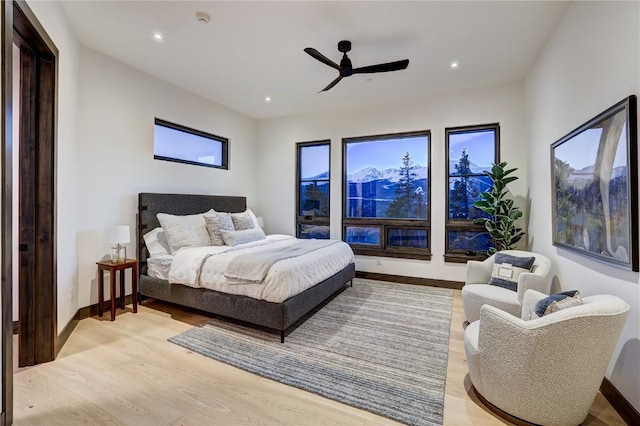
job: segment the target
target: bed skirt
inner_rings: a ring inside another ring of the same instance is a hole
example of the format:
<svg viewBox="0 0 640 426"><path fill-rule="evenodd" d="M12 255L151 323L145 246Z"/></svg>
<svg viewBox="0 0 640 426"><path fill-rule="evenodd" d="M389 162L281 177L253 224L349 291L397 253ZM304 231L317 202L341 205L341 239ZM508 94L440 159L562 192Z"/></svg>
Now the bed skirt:
<svg viewBox="0 0 640 426"><path fill-rule="evenodd" d="M331 277L317 284L301 293L290 298L281 303L276 303L259 300L244 296L229 294L207 289L191 287L172 283L145 275L140 275L139 286L140 295L198 309L207 312L265 327L280 331L283 340L284 331L351 281L355 276L355 264L351 263Z"/></svg>

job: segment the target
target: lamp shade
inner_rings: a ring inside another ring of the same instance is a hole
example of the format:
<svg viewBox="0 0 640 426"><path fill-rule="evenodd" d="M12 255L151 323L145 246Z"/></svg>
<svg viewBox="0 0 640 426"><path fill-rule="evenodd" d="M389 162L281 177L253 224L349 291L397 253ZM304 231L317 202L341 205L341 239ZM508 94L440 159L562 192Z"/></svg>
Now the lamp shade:
<svg viewBox="0 0 640 426"><path fill-rule="evenodd" d="M116 225L114 226L109 226L107 229L107 242L117 244L121 244L130 243L130 229L129 225Z"/></svg>

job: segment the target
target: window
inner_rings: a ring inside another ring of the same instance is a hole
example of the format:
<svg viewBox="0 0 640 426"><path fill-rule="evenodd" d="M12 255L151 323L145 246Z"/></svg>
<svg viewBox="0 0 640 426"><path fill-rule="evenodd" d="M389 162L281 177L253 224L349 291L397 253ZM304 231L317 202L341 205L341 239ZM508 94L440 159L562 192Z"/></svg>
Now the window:
<svg viewBox="0 0 640 426"><path fill-rule="evenodd" d="M228 169L228 139L155 118L154 131L154 159L156 159L223 169Z"/></svg>
<svg viewBox="0 0 640 426"><path fill-rule="evenodd" d="M330 239L330 233L330 148L330 141L307 142L297 143L297 186L296 237L306 239L312 238L321 239Z"/></svg>
<svg viewBox="0 0 640 426"><path fill-rule="evenodd" d="M499 124L495 124L449 128L445 129L445 135L447 150L447 204L445 261L464 262L473 258L483 258L491 243L490 238L483 225L474 224L475 219L486 215L480 210L474 207L473 203L480 199L480 193L490 190L492 183L490 178L484 174L485 170L490 171L492 163L499 163Z"/></svg>
<svg viewBox="0 0 640 426"><path fill-rule="evenodd" d="M344 167L343 192L343 240L349 243L356 254L421 259L430 259L430 174L429 169L430 131L404 133L343 139L343 163Z"/></svg>

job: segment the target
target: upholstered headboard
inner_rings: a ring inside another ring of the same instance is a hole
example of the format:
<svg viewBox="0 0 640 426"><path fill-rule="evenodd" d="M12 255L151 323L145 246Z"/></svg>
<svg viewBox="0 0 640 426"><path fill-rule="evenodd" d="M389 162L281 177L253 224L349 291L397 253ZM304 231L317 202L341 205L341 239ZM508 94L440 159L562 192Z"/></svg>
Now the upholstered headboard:
<svg viewBox="0 0 640 426"><path fill-rule="evenodd" d="M137 254L140 265L140 274L146 274L146 261L148 254L143 237L146 233L160 226L156 213L165 213L177 215L186 215L202 213L212 209L223 212L237 213L246 210L246 197L236 196L221 196L178 194L146 193L139 193L138 206L137 249Z"/></svg>

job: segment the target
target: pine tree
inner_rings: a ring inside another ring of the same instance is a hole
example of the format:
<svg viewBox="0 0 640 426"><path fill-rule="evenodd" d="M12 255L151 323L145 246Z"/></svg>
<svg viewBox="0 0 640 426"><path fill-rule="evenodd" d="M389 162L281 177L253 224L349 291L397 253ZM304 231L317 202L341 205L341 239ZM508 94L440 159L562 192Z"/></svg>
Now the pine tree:
<svg viewBox="0 0 640 426"><path fill-rule="evenodd" d="M471 172L469 157L467 148L462 148L461 157L459 161L455 166L455 174L459 176L454 182L453 188L450 195L450 202L451 210L453 213L453 218L468 219L469 213L469 178L468 176Z"/></svg>
<svg viewBox="0 0 640 426"><path fill-rule="evenodd" d="M305 210L313 211L312 216L328 216L328 199L327 195L320 187L315 180L311 183L305 186L304 197L305 202L303 204Z"/></svg>
<svg viewBox="0 0 640 426"><path fill-rule="evenodd" d="M417 175L414 170L415 168L410 155L407 151L402 158L402 165L400 169L400 178L395 189L395 199L390 203L386 213L386 217L401 218L405 218L422 217L426 215L426 207L420 205L424 203L422 191L417 191L414 188ZM420 211L424 211L423 216L416 216Z"/></svg>

